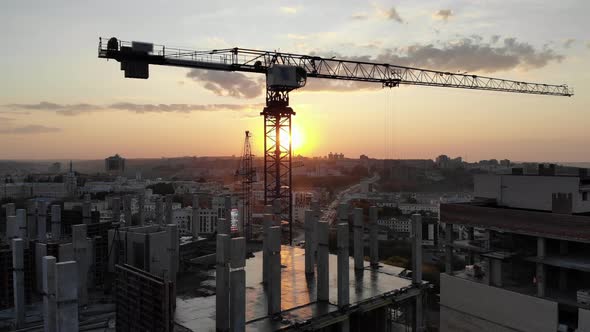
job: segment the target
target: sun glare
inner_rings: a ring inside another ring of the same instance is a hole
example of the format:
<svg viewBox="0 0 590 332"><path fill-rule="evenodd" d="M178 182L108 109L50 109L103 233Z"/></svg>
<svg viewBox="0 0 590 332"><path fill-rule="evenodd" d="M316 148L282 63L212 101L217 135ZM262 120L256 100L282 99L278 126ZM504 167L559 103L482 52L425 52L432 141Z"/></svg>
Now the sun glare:
<svg viewBox="0 0 590 332"><path fill-rule="evenodd" d="M305 149L304 142L305 140L301 130L297 126L293 125L292 124L291 133L291 139L292 149L293 155L302 154L304 149ZM289 140L288 136L286 132L281 132L281 141L284 142L288 142Z"/></svg>
<svg viewBox="0 0 590 332"><path fill-rule="evenodd" d="M297 126L293 126L292 129L292 149L294 154L300 153L302 151L300 151L304 146L304 136L303 136L301 131Z"/></svg>

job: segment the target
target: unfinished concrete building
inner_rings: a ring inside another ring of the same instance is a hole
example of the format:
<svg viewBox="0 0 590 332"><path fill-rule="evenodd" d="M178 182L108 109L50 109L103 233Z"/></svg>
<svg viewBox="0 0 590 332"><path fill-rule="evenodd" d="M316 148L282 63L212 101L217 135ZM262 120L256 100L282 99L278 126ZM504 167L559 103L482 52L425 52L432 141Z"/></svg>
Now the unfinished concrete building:
<svg viewBox="0 0 590 332"><path fill-rule="evenodd" d="M305 213L306 249L281 245L280 217L271 213L265 214L263 250L252 254L248 253L245 239L232 230L231 221L224 218L217 219L215 238L202 238L180 246L178 225L168 224L125 227L116 222L95 222L87 203L76 222L73 218L68 231L63 228L64 211L57 206L42 208L35 206L35 213L27 215L26 210L10 209L10 245L5 248L5 262L11 266L0 279L9 289L4 294L7 310L0 313L15 318L0 322L0 327L70 331L84 330L93 331L141 331L204 330L234 331L314 330L321 331L421 331L423 326L423 298L427 284L421 281L421 235L418 231L414 237L414 264L416 272L411 279L400 276L401 268L379 265L377 241L370 241L371 261L365 261L363 256L365 224L369 225L367 231L374 238L377 233L377 209L350 211L347 205L340 206L338 223L332 225L318 221L320 213L317 206ZM182 262L189 268L198 270L199 279L184 281L183 296L176 296ZM337 232L337 251L331 254L328 243L330 229ZM229 215L230 201L225 199L221 215ZM34 234L26 227L34 221ZM201 251L207 254L198 258L192 256ZM420 229L421 219L416 218L416 229Z"/></svg>
<svg viewBox="0 0 590 332"><path fill-rule="evenodd" d="M441 204L441 222L445 223L446 272L441 275L441 331L590 331L590 221L590 202L587 197L590 190L590 180L583 169L578 176L555 175L555 168L541 166L538 174L523 174L522 170L516 170L511 175L482 175L475 178L475 201L470 203Z"/></svg>
<svg viewBox="0 0 590 332"><path fill-rule="evenodd" d="M216 292L215 296L202 296L186 297L178 301L175 316L176 323L191 330L244 331L273 331L277 330L294 331L304 330L323 331L423 331L423 298L427 284L422 282L420 272L414 273L414 279L400 277L401 268L381 265L358 259L363 251L362 237L349 234L349 212L347 206L342 206L338 229L338 255L330 254L328 247L329 223L317 221L317 213L310 211L306 214L306 241L311 243L305 250L297 247L281 246L281 234L277 217L269 214L265 216L263 252L245 260L240 237L231 239L228 230L217 235ZM421 266L421 250L414 251L415 266ZM419 249L421 245L421 233L414 236L415 249ZM372 211L370 225L376 226L377 215ZM349 254L349 238L354 243L351 258ZM204 280L197 288L207 287L208 280ZM355 212L356 219L363 219L363 213ZM422 224L419 215L414 222ZM220 219L220 225L226 222ZM242 280L242 271L246 277Z"/></svg>
<svg viewBox="0 0 590 332"><path fill-rule="evenodd" d="M149 226L127 227L117 229L111 229L108 233L108 246L113 253L109 257L109 261L108 268L109 272L115 272L115 265L122 265L127 264L148 272L156 276L170 280L175 280L179 265L179 239L177 225L153 225Z"/></svg>

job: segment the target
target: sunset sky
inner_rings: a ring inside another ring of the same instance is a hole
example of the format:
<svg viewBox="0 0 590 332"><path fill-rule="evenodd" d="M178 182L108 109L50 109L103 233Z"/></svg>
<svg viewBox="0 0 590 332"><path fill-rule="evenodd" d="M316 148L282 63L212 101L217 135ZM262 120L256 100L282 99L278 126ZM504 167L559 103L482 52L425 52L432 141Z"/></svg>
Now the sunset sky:
<svg viewBox="0 0 590 332"><path fill-rule="evenodd" d="M380 85L358 85L336 84L310 79L307 87L291 94L291 106L295 109L294 125L302 143L294 153L314 156L338 151L355 158L362 154L380 158L433 158L442 153L471 161L491 158L527 161L590 161L588 145L590 137L590 37L590 1L499 1L315 1L63 1L7 0L0 3L0 35L3 45L0 55L0 159L100 159L118 152L126 158L222 155L240 155L245 129L253 132L255 154L261 155L263 120L258 114L264 101L262 76L237 73L214 73L177 68L151 66L149 80L124 79L118 63L97 58L98 38L115 36L123 40L136 40L200 50L239 47L325 55L366 56L381 62L385 59L408 65L455 72L459 71L512 79L553 84L567 84L575 89L575 97L553 97L409 86L382 90Z"/></svg>

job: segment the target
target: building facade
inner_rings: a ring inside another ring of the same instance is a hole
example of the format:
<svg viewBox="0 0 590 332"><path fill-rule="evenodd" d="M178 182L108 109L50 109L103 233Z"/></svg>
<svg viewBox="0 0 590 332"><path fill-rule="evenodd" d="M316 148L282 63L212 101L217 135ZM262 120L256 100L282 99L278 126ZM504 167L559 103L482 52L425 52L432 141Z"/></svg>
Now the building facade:
<svg viewBox="0 0 590 332"><path fill-rule="evenodd" d="M563 176L545 172L546 168L541 168L538 175L515 174L511 175L479 176L475 178L475 200L470 203L441 204L441 222L445 224L445 273L441 273L440 325L441 331L590 331L590 223L590 207L586 208L583 198L589 179L585 176ZM467 230L467 239L456 239L454 225Z"/></svg>

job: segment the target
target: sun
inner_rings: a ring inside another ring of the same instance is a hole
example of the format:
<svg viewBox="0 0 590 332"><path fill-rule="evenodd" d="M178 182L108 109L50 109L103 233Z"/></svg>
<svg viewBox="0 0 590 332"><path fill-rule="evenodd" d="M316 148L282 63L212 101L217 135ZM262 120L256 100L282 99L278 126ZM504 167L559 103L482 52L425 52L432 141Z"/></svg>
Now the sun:
<svg viewBox="0 0 590 332"><path fill-rule="evenodd" d="M304 137L301 130L296 126L292 126L291 139L293 154L296 155L304 146Z"/></svg>
<svg viewBox="0 0 590 332"><path fill-rule="evenodd" d="M304 143L305 140L301 130L298 126L292 125L291 130L291 137L290 139L291 143L291 147L293 155L301 154L303 149L305 148ZM280 137L282 142L289 142L288 132L282 130Z"/></svg>

